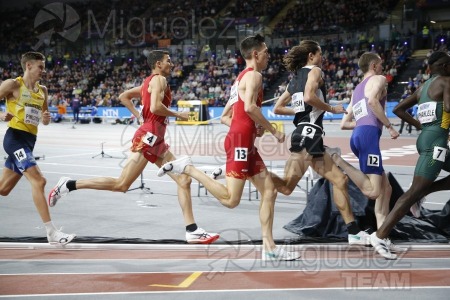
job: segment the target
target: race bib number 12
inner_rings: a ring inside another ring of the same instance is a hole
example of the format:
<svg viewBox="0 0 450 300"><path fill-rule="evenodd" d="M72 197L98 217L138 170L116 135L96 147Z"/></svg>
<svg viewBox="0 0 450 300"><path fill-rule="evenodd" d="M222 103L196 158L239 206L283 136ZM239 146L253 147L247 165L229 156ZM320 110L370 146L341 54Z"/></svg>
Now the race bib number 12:
<svg viewBox="0 0 450 300"><path fill-rule="evenodd" d="M370 154L368 155L367 166L375 167L379 167L380 165L380 159L379 155Z"/></svg>

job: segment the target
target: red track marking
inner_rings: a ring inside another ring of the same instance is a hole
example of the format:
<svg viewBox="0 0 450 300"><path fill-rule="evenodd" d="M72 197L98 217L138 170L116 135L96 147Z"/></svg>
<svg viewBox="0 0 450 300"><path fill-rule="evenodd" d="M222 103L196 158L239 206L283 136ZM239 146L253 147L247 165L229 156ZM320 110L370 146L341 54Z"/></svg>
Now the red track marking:
<svg viewBox="0 0 450 300"><path fill-rule="evenodd" d="M450 286L450 270L416 270L407 269L397 270L346 270L342 271L336 270L315 272L291 271L238 272L228 272L216 274L204 273L188 287L182 290L212 290L289 289L346 288L391 287L408 289L415 286ZM51 294L137 292L164 291L174 291L175 288L155 286L150 286L153 284L178 285L190 276L192 272L184 273L132 273L110 274L95 274L11 275L1 276L0 295Z"/></svg>
<svg viewBox="0 0 450 300"><path fill-rule="evenodd" d="M185 247L177 247L161 249L107 249L108 245L97 245L98 250L69 248L82 245L70 244L67 249L38 248L32 249L14 249L10 248L0 249L0 263L24 263L36 261L43 265L56 266L55 262L62 261L72 264L79 263L77 271L69 272L63 266L60 272L54 267L52 273L44 274L36 267L27 274L17 274L12 271L0 276L0 295L34 295L95 293L123 293L169 291L185 291L248 290L322 289L391 288L408 290L414 287L450 287L450 270L449 265L450 249L444 245L443 249L420 248L400 253L398 261L385 261L370 248L357 246L312 244L308 245L295 245L302 253L302 259L295 262L264 262L260 260L260 247L250 245L231 247L229 245L199 246L192 250ZM138 260L142 262L139 271L111 272L94 273L90 261L96 264L127 264L126 260ZM248 269L240 271L217 269L212 269L212 263L227 259L235 260L235 264L240 260L250 260ZM442 259L442 268L438 269L413 267L410 260L423 258ZM174 272L165 262L172 260L184 260L183 265L188 266L191 271Z"/></svg>

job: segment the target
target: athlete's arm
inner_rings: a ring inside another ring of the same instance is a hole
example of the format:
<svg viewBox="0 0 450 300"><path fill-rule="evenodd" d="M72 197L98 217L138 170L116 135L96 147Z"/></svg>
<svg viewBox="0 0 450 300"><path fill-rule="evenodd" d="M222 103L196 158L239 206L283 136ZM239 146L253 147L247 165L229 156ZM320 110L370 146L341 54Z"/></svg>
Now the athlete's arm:
<svg viewBox="0 0 450 300"><path fill-rule="evenodd" d="M283 93L279 98L276 103L274 107L274 113L282 115L295 115L295 111L292 109L288 107L286 107L290 102L292 97L291 96L287 89L283 92Z"/></svg>
<svg viewBox="0 0 450 300"><path fill-rule="evenodd" d="M407 112L408 109L411 108L418 103L420 93L422 89L420 86L414 93L406 98L394 107L393 112L396 115L403 120L408 123L420 130L422 129L421 123Z"/></svg>
<svg viewBox="0 0 450 300"><path fill-rule="evenodd" d="M322 72L320 68L314 66L308 74L307 82L306 82L304 94L304 99L305 103L324 111L335 113L345 113L345 110L342 105L332 106L322 101L316 94L319 88L319 83L321 80L321 74Z"/></svg>
<svg viewBox="0 0 450 300"><path fill-rule="evenodd" d="M19 87L18 83L13 79L8 79L3 82L0 86L0 99L5 98L6 98L6 100L12 96L13 96L14 91ZM8 122L15 116L9 112L3 113L5 112L0 112L0 120L3 121Z"/></svg>
<svg viewBox="0 0 450 300"><path fill-rule="evenodd" d="M343 130L351 130L355 128L356 126L356 121L353 120L353 107L352 105L353 101L353 97L352 95L352 99L349 104L346 111L347 111L347 114L344 114L340 124L340 128Z"/></svg>
<svg viewBox="0 0 450 300"><path fill-rule="evenodd" d="M189 112L185 111L183 112L173 111L171 110L163 104L164 94L165 90L167 87L167 82L165 76L156 75L150 80L148 91L151 95L150 104L150 111L154 114L161 116L168 117L176 117L182 120L188 120Z"/></svg>
<svg viewBox="0 0 450 300"><path fill-rule="evenodd" d="M141 96L140 92L142 87L142 84L141 86L135 87L132 88L125 91L119 95L119 99L124 106L135 116L136 120L141 123L140 116L140 112L137 110L132 101L133 98L140 98Z"/></svg>
<svg viewBox="0 0 450 300"><path fill-rule="evenodd" d="M256 102L259 92L262 87L262 76L260 72L254 71L248 71L244 76L239 85L244 84L245 86L245 93L243 98L244 102L244 109L245 111L255 123L260 125L266 130L273 134L277 139L280 143L284 141L285 136L284 133L277 131L263 115L260 108L257 106Z"/></svg>
<svg viewBox="0 0 450 300"><path fill-rule="evenodd" d="M47 125L50 123L51 119L51 115L49 111L48 110L48 102L47 104L48 98L48 91L46 87L45 86L41 86L44 92L44 101L42 109L42 123L43 125Z"/></svg>
<svg viewBox="0 0 450 300"><path fill-rule="evenodd" d="M450 77L445 77L444 81L443 96L443 101L444 111L448 113L450 113Z"/></svg>
<svg viewBox="0 0 450 300"><path fill-rule="evenodd" d="M389 120L385 114L384 108L381 104L380 101L386 88L386 78L381 75L377 75L370 78L365 87L364 91L365 95L368 99L369 106L379 121L388 129L390 134L393 139L396 139L399 135L397 131L393 127Z"/></svg>
<svg viewBox="0 0 450 300"><path fill-rule="evenodd" d="M222 113L221 118L221 123L227 125L227 126L231 126L232 114L232 105L228 104L231 103L228 101Z"/></svg>

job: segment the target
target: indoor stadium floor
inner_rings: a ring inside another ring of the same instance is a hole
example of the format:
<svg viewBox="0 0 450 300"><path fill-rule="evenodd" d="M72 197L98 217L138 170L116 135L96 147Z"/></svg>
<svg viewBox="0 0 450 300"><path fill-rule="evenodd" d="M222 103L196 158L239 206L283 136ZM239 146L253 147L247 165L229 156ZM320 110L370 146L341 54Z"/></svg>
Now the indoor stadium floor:
<svg viewBox="0 0 450 300"><path fill-rule="evenodd" d="M412 299L447 299L450 291L450 244L398 243L408 249L395 261L387 261L368 247L349 246L345 243L312 243L289 245L288 247L302 252L302 259L290 262L261 262L260 227L258 214L259 200L252 187L246 188L240 206L231 210L224 207L193 180L191 193L195 218L198 225L211 232L218 232L222 237L213 245L189 245L184 242L184 224L177 198L175 183L168 177L156 177L157 168L149 164L142 175L143 189L139 177L127 193L87 190L76 191L61 199L56 206L50 209L54 223L68 233L76 232L77 238L63 248L51 246L45 242L45 230L34 207L28 182L23 178L9 196L0 198L0 235L4 241L0 243L0 298L91 299L145 299L152 297L159 299L230 299L235 296L244 299L271 299L277 297L288 299L348 299L359 297L370 299L397 297ZM118 177L125 162L135 126L100 124L73 125L67 122L41 126L34 154L40 157L38 163L47 180L47 194L62 175L77 179L104 176ZM179 126L172 123L168 128L167 139L175 156L191 155L196 166L208 171L224 163L223 139L227 131L226 127L217 123L201 126ZM392 141L384 132L381 143L385 169L392 172L405 191L409 187L417 157L415 150L416 133ZM283 229L284 225L302 213L306 203L306 191L310 182L303 180L291 196L278 195L275 211L274 237L279 243L297 236ZM268 166L274 171L282 174L285 161L289 155L288 142L279 146L269 134L258 141L258 148ZM345 159L355 163L354 155L350 154L349 141L350 132L340 130L337 122L325 121L325 143L330 146L340 146ZM450 192L440 192L427 197L424 207L439 211L450 198ZM284 129L288 135L293 129L292 123L284 122ZM6 123L0 123L1 138L6 130Z"/></svg>

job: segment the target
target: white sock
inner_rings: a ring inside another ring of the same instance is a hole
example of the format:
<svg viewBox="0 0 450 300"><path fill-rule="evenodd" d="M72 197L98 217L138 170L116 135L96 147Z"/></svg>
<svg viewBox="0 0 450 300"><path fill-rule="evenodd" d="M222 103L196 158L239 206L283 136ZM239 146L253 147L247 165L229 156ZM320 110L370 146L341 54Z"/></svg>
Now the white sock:
<svg viewBox="0 0 450 300"><path fill-rule="evenodd" d="M52 221L51 221L44 223L46 230L48 234L53 233L55 231L57 231L57 229L54 225Z"/></svg>

